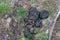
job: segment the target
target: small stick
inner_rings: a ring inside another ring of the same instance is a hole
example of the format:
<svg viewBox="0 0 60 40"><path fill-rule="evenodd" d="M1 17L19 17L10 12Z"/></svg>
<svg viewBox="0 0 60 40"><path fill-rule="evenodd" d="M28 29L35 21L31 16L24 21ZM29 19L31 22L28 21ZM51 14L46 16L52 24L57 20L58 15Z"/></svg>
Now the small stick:
<svg viewBox="0 0 60 40"><path fill-rule="evenodd" d="M56 23L58 16L59 18L60 12L59 10L58 13L55 19L54 18L54 22L51 28L49 35L49 40L51 40L52 33Z"/></svg>

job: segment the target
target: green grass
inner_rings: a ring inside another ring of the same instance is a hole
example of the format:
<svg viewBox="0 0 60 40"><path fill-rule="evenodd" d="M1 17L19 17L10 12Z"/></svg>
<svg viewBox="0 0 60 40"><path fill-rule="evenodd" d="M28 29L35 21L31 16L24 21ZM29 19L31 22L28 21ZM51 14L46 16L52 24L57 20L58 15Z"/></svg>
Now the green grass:
<svg viewBox="0 0 60 40"><path fill-rule="evenodd" d="M20 8L17 14L17 16L22 16L23 17L27 15L27 10L23 9L25 8Z"/></svg>
<svg viewBox="0 0 60 40"><path fill-rule="evenodd" d="M47 34L45 32L41 32L37 34L36 33L35 38L37 40L47 40L48 38Z"/></svg>
<svg viewBox="0 0 60 40"><path fill-rule="evenodd" d="M0 17L7 13L9 10L9 6L7 4L1 3L0 4Z"/></svg>
<svg viewBox="0 0 60 40"><path fill-rule="evenodd" d="M59 30L56 34L56 35L60 37L60 32Z"/></svg>
<svg viewBox="0 0 60 40"><path fill-rule="evenodd" d="M17 13L18 21L20 22L24 21L23 20L27 15L27 10L23 9L25 8L20 8Z"/></svg>
<svg viewBox="0 0 60 40"><path fill-rule="evenodd" d="M27 35L29 36L24 39L26 40L30 40L32 36L31 34L29 35Z"/></svg>

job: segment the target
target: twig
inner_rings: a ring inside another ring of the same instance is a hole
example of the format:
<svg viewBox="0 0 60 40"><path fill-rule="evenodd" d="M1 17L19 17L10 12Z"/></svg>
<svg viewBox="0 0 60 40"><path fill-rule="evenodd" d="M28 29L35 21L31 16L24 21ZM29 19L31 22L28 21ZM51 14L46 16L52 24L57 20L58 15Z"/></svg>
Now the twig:
<svg viewBox="0 0 60 40"><path fill-rule="evenodd" d="M54 18L54 22L51 28L49 35L49 40L51 40L52 33L56 23L58 16L59 18L60 12L59 10L58 13L55 19Z"/></svg>

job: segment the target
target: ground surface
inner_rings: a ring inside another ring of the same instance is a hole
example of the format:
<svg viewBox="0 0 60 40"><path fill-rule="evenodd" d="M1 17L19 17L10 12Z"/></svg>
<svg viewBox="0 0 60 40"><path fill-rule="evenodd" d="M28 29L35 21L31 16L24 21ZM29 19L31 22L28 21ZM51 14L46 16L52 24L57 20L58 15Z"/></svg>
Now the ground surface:
<svg viewBox="0 0 60 40"><path fill-rule="evenodd" d="M23 20L24 17L26 17L28 13L27 14L24 14L24 13L27 13L25 12L26 9L28 11L29 8L31 7L36 7L38 9L38 11L41 11L41 10L48 10L48 11L50 15L49 15L49 18L45 19L41 21L43 22L43 27L40 29L39 28L35 28L35 32L37 32L37 34L33 36L33 40L48 40L48 34L50 29L51 30L50 28L51 28L52 23L57 13L57 10L59 10L59 8L60 6L59 6L59 0L58 1L57 0L8 0L8 1L7 0L0 0L0 6L1 8L0 8L0 40L25 40L25 38L22 31L24 30L25 27L24 26L25 25L25 22ZM54 28L54 32L53 32L53 38L52 38L53 40L59 40L60 39L59 36L57 36L57 34L56 34L58 30L60 30L59 28L60 28L59 26L60 26L59 20L60 21L60 18L59 17L56 24L56 27ZM12 17L7 19L4 19L6 17L4 16L6 14L12 15ZM20 9L20 8L24 8L24 10ZM21 12L23 13L23 14L18 14L21 13ZM17 14L18 16L14 15ZM14 19L11 21L11 19ZM19 13L18 11L20 11ZM31 22L30 20L29 22ZM27 38L26 40L28 40ZM19 10L22 10L22 11ZM24 16L22 17L22 16ZM6 4L6 5L5 4ZM5 6L4 5L5 5ZM4 8L3 8L4 7ZM23 11L23 12L22 12ZM18 13L17 13L18 12ZM55 39L56 38L56 39Z"/></svg>
<svg viewBox="0 0 60 40"><path fill-rule="evenodd" d="M59 16L56 23L53 31L53 35L52 40L60 40L60 31L59 33L60 27L60 16Z"/></svg>

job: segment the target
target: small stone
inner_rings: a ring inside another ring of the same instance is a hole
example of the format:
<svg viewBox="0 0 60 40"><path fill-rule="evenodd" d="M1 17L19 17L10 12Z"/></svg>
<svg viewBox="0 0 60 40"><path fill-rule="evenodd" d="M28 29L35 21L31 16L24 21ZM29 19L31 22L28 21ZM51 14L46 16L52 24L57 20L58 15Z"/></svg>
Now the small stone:
<svg viewBox="0 0 60 40"><path fill-rule="evenodd" d="M50 33L49 32L48 28L46 31L46 34Z"/></svg>
<svg viewBox="0 0 60 40"><path fill-rule="evenodd" d="M6 19L12 16L9 14L5 14L4 17Z"/></svg>
<svg viewBox="0 0 60 40"><path fill-rule="evenodd" d="M9 17L8 19L7 17L7 22L10 23L12 19Z"/></svg>
<svg viewBox="0 0 60 40"><path fill-rule="evenodd" d="M34 32L34 28L31 28L30 31L31 34L36 34Z"/></svg>

